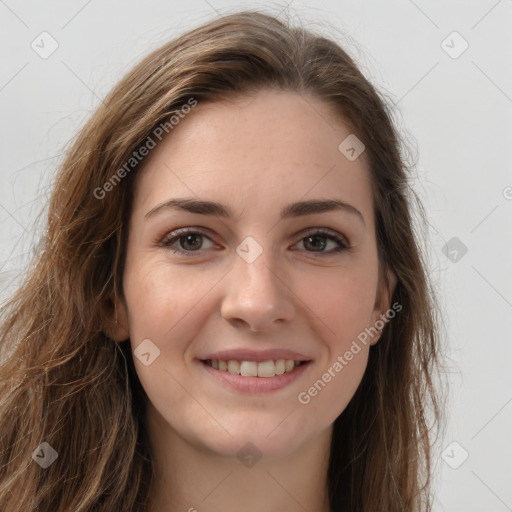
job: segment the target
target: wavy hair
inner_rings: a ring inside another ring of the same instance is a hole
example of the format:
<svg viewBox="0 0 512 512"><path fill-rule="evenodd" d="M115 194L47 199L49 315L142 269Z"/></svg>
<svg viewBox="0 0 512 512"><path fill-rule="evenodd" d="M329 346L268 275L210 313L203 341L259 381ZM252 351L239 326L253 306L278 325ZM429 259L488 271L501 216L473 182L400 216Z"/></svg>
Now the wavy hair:
<svg viewBox="0 0 512 512"><path fill-rule="evenodd" d="M135 372L129 342L113 342L113 297L122 295L122 276L134 180L141 163L116 184L104 199L93 192L103 187L159 125L194 98L201 104L270 87L314 96L329 104L365 145L373 194L379 262L398 278L392 299L403 308L385 327L379 343L371 347L366 373L352 400L335 422L327 477L331 510L406 512L427 511L432 507L432 453L434 436L443 413L435 378L441 363L439 313L414 223L410 177L401 152L400 142L386 98L365 78L351 57L334 41L261 12L243 11L210 21L178 37L149 54L121 79L84 125L69 148L53 184L44 236L19 288L2 307L0 334L0 510L12 512L145 512L153 469L151 452L144 423L145 394ZM44 470L35 461L34 451L45 441L59 454L56 460Z"/></svg>

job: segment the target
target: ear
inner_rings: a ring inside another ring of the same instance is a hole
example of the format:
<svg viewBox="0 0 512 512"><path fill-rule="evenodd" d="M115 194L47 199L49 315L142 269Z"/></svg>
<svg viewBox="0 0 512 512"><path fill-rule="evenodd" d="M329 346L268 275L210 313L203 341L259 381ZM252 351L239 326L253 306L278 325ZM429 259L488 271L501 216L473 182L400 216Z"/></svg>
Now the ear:
<svg viewBox="0 0 512 512"><path fill-rule="evenodd" d="M117 342L121 342L127 340L129 337L128 313L124 298L120 298L116 296L108 299L107 314L104 322L105 324L105 332L107 336Z"/></svg>
<svg viewBox="0 0 512 512"><path fill-rule="evenodd" d="M387 316L386 312L390 309L392 297L397 283L397 279L393 271L388 268L386 271L386 278L381 277L379 280L379 284L371 320L371 327L377 329L377 334L372 337L370 344L375 345L379 340L386 323Z"/></svg>

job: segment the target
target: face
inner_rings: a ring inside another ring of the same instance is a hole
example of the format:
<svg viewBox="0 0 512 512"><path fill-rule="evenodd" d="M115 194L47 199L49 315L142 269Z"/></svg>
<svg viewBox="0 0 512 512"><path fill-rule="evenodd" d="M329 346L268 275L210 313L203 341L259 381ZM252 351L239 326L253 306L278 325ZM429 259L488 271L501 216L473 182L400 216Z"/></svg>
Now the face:
<svg viewBox="0 0 512 512"><path fill-rule="evenodd" d="M377 336L354 349L354 339L377 321L388 306L379 290L379 271L370 180L364 153L352 162L337 147L351 132L324 101L290 92L262 91L255 96L197 105L147 157L144 168L137 178L131 215L123 283L124 298L117 303L117 340L130 340L138 377L149 398L148 415L175 436L203 450L234 456L249 440L266 457L276 457L288 455L330 431L332 424L354 395L365 370L371 343L377 342ZM222 205L196 205L195 201L214 202ZM333 200L321 209L318 201Z"/></svg>

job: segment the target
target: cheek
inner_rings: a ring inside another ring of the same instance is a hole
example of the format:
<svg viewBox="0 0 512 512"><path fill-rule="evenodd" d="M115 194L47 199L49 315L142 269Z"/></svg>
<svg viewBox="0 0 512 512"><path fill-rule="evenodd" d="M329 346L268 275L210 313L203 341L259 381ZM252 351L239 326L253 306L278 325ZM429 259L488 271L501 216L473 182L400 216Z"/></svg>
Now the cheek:
<svg viewBox="0 0 512 512"><path fill-rule="evenodd" d="M323 373L319 372L318 378L311 383L310 387L304 390L298 398L300 404L309 409L306 417L313 421L319 421L324 425L331 424L345 409L357 390L364 374L367 364L369 348L363 346L358 354L354 354L349 362L341 355L341 362L332 363L325 368Z"/></svg>
<svg viewBox="0 0 512 512"><path fill-rule="evenodd" d="M201 311L201 299L211 286L209 281L198 276L194 276L185 270L175 271L167 261L149 261L141 266L139 271L133 265L127 266L124 279L124 290L129 309L129 325L131 335L135 335L135 342L139 338L154 338L155 343L165 343L173 348L176 343L169 343L170 338L178 340L182 339L183 326L190 328L189 318Z"/></svg>
<svg viewBox="0 0 512 512"><path fill-rule="evenodd" d="M198 318L205 306L201 299L211 287L207 279L192 279L184 272L170 271L170 265L166 262L153 261L145 267L141 265L136 271L134 266L127 265L124 290L129 309L129 318L130 340L137 376L153 407L168 423L185 432L190 428L190 417L195 423L200 422L204 412L189 394L193 382L190 375L190 367L185 364L186 350L201 324ZM150 365L136 354L149 353ZM143 352L137 347L146 347Z"/></svg>
<svg viewBox="0 0 512 512"><path fill-rule="evenodd" d="M305 420L312 426L320 424L325 426L333 422L346 407L354 395L361 382L367 366L370 347L369 343L362 342L357 337L359 330L349 325L344 333L336 338L332 338L328 348L329 356L317 365L297 397L299 405L306 408ZM351 333L355 333L352 337Z"/></svg>
<svg viewBox="0 0 512 512"><path fill-rule="evenodd" d="M134 356L135 368L141 383L151 400L158 402L159 397L165 397L166 402L170 400L178 407L190 407L190 398L183 390L179 383L189 382L191 369L189 365L191 343L198 335L211 311L208 307L212 281L199 274L193 268L176 270L165 260L148 259L147 263L142 263L136 266L127 262L125 274L124 289L129 312L128 316L131 345ZM149 348L151 364L147 366L137 356L147 344Z"/></svg>
<svg viewBox="0 0 512 512"><path fill-rule="evenodd" d="M304 294L308 283L304 283L303 293L312 309L321 322L323 335L323 342L327 349L327 356L321 360L298 398L300 405L309 409L306 421L326 423L333 421L345 409L359 386L367 365L370 345L368 336L365 335L365 329L369 327L369 320L374 307L377 273L363 269L359 270L354 267L346 272L337 274L335 283L331 278L323 282L316 279L316 285L309 294Z"/></svg>
<svg viewBox="0 0 512 512"><path fill-rule="evenodd" d="M355 337L367 327L373 311L376 297L377 275L370 266L355 266L323 275L318 274L297 281L296 293L308 307L314 316L318 318L330 348L339 352Z"/></svg>

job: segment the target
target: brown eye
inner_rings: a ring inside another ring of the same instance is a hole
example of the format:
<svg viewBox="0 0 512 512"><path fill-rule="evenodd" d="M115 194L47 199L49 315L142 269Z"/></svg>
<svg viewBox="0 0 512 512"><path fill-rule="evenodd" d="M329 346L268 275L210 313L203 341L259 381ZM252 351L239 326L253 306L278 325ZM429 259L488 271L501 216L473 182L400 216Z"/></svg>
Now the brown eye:
<svg viewBox="0 0 512 512"><path fill-rule="evenodd" d="M182 254L187 256L191 256L195 253L199 253L204 243L204 240L211 240L205 234L195 231L185 229L180 231L174 232L165 237L160 243L160 245L169 249L174 252Z"/></svg>
<svg viewBox="0 0 512 512"><path fill-rule="evenodd" d="M320 256L326 256L341 252L350 248L350 246L344 239L329 230L318 229L308 234L300 240L299 244L302 243L306 251L312 253L316 253ZM194 253L201 254L205 240L211 241L209 237L203 233L189 229L183 229L172 233L165 237L160 243L160 245L169 249L174 252L187 256L194 256ZM335 245L329 250L325 250L330 243Z"/></svg>
<svg viewBox="0 0 512 512"><path fill-rule="evenodd" d="M184 235L179 237L178 239L180 247L185 250L196 250L200 248L202 244L201 235L199 234L190 234Z"/></svg>
<svg viewBox="0 0 512 512"><path fill-rule="evenodd" d="M312 252L327 255L343 251L349 248L349 245L340 237L329 231L323 230L318 230L309 234L301 240L307 252ZM329 241L335 244L334 249L325 251L324 249L328 246Z"/></svg>
<svg viewBox="0 0 512 512"><path fill-rule="evenodd" d="M317 235L312 235L314 236L309 236L303 239L305 242L304 241L304 246L308 249L315 251L320 250L318 251L323 251L323 249L327 246L326 237L319 236Z"/></svg>

